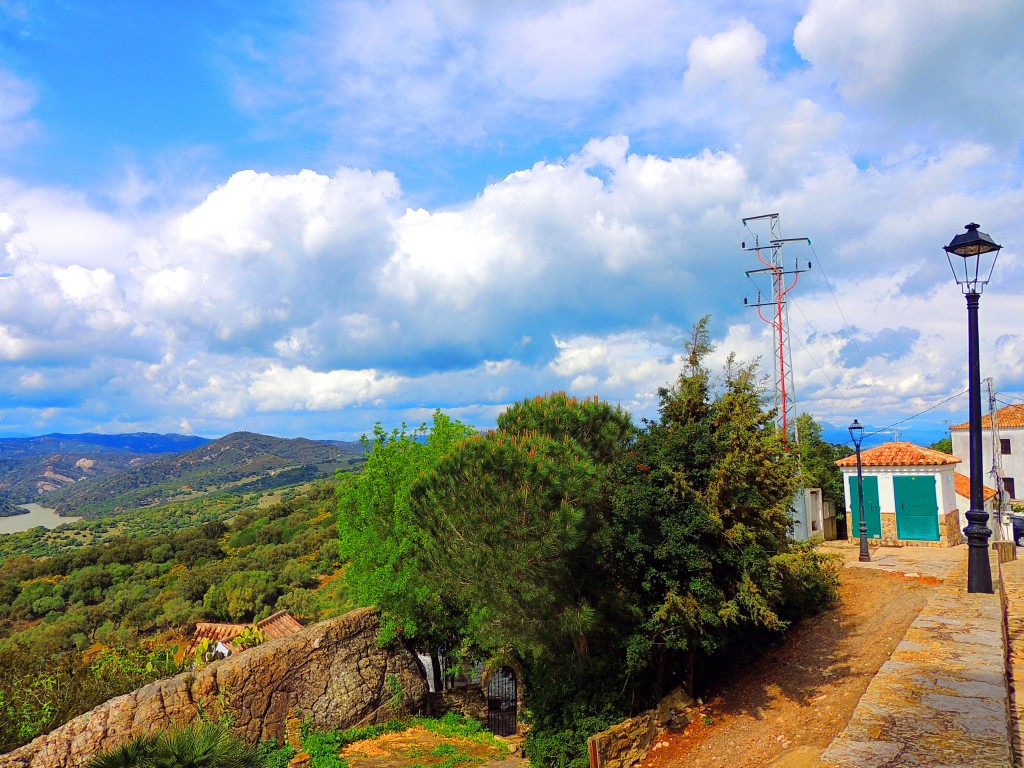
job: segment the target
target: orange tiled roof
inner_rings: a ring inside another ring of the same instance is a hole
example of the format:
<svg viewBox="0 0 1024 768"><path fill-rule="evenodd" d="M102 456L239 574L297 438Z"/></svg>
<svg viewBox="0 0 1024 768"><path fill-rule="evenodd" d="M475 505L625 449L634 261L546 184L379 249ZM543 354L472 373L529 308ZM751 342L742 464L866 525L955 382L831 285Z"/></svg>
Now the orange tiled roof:
<svg viewBox="0 0 1024 768"><path fill-rule="evenodd" d="M962 497L970 499L970 478L958 472L954 472L955 489L956 493ZM987 486L983 486L983 499L986 501L994 498L997 494L996 490Z"/></svg>
<svg viewBox="0 0 1024 768"><path fill-rule="evenodd" d="M1000 428L1024 427L1024 404L1008 405L996 411L997 418L997 422ZM991 428L991 416L986 414L982 418L982 428L987 429ZM969 427L969 421L964 423L951 426L950 430L967 430Z"/></svg>
<svg viewBox="0 0 1024 768"><path fill-rule="evenodd" d="M862 466L934 466L960 463L961 459L937 450L926 448L907 442L889 442L861 452L861 460ZM835 462L838 467L856 467L856 458L855 454L839 460Z"/></svg>
<svg viewBox="0 0 1024 768"><path fill-rule="evenodd" d="M227 645L236 637L242 634L249 625L243 624L198 622L189 649L190 655L201 640L206 639L223 642ZM256 627L266 633L267 641L290 635L302 630L303 626L286 611L281 610L257 622Z"/></svg>
<svg viewBox="0 0 1024 768"><path fill-rule="evenodd" d="M303 629L303 626L286 611L282 610L269 616L257 623L257 628L263 630L266 634L268 640L275 639L293 634Z"/></svg>

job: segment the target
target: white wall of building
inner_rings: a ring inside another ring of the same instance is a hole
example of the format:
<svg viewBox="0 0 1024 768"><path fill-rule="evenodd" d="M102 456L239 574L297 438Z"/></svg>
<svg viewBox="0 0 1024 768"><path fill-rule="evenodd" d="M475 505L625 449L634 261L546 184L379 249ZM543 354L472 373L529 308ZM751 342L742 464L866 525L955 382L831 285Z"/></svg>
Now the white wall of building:
<svg viewBox="0 0 1024 768"><path fill-rule="evenodd" d="M958 508L954 476L954 465L892 467L878 466L862 467L862 476L874 476L878 478L879 507L881 513L896 513L896 504L893 478L897 476L934 476L938 479L935 484L936 504L939 516ZM856 495L856 468L842 467L842 472L847 511L852 513L855 500L850 498L851 486L849 478L853 478L852 491Z"/></svg>
<svg viewBox="0 0 1024 768"><path fill-rule="evenodd" d="M1010 454L1000 454L1003 478L1014 479L1015 498L1024 500L1024 427L999 427L999 435L1001 439L1010 441ZM969 430L950 430L952 442L952 453L962 460L961 469L962 474L969 475L970 452L969 447ZM990 474L992 466L992 436L991 429L985 427L982 431L982 441L983 455L982 468L984 475L984 484L994 488L994 482Z"/></svg>

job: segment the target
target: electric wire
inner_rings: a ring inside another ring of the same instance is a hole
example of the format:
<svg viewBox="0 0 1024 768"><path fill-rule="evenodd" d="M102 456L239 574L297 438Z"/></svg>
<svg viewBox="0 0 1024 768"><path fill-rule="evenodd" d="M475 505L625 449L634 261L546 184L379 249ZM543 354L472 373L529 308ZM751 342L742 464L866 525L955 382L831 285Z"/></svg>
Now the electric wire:
<svg viewBox="0 0 1024 768"><path fill-rule="evenodd" d="M840 388L836 381L832 378L822 365L817 361L809 349L798 335L791 334L791 337L795 337L801 347L818 369L827 379L833 387L833 388L838 389Z"/></svg>
<svg viewBox="0 0 1024 768"><path fill-rule="evenodd" d="M1017 397L1003 393L1001 393L995 397L995 401L1001 402L1005 405L1011 405L1017 403L1011 403L1001 398L1008 398L1017 402L1024 402L1024 398Z"/></svg>
<svg viewBox="0 0 1024 768"><path fill-rule="evenodd" d="M801 346L822 373L829 381L835 389L841 388L837 383L821 364L819 364L810 351L799 336L796 337ZM816 335L821 335L821 333L814 324L803 311L795 299L790 299L793 305L801 315L812 331Z"/></svg>
<svg viewBox="0 0 1024 768"><path fill-rule="evenodd" d="M816 252L812 242L808 239L808 244L821 272L823 278L842 319L850 339L853 343L864 365L867 365L866 359L854 335L851 327L846 318L835 294L831 284L824 269L821 258Z"/></svg>
<svg viewBox="0 0 1024 768"><path fill-rule="evenodd" d="M912 420L968 393L970 391L966 389L938 402L913 415L882 428L871 432L865 432L864 437L865 438L892 431L893 428Z"/></svg>

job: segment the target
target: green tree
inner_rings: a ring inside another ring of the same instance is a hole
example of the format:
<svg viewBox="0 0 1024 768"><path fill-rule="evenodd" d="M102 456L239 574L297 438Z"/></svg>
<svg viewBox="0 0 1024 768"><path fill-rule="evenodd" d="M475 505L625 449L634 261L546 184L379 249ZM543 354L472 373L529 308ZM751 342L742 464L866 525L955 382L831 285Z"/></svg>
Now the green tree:
<svg viewBox="0 0 1024 768"><path fill-rule="evenodd" d="M424 425L408 433L404 427L387 432L379 424L375 426L372 443L365 435L362 443L368 455L362 473L345 478L338 489L339 509L338 519L339 551L342 562L347 562L346 579L350 596L359 604L376 606L383 616L383 640L401 634L432 657L435 676L440 672L438 648L450 644L458 638L461 628L460 616L445 583L423 577L420 558L423 548L423 529L409 505L409 493L414 481L434 467L457 443L473 434L473 429L436 411L429 432Z"/></svg>
<svg viewBox="0 0 1024 768"><path fill-rule="evenodd" d="M569 641L579 663L586 662L590 635L598 620L597 603L606 592L596 561L601 552L600 537L611 505L606 479L608 466L628 445L636 431L626 411L597 400L579 400L557 393L516 403L498 417L498 430L461 442L412 487L411 505L425 532L424 555L429 576L450 585L458 602L468 610L467 634L485 650L513 649L521 656L539 656Z"/></svg>
<svg viewBox="0 0 1024 768"><path fill-rule="evenodd" d="M952 454L952 438L947 436L935 442L928 447L948 454Z"/></svg>
<svg viewBox="0 0 1024 768"><path fill-rule="evenodd" d="M828 443L822 437L822 428L808 413L802 413L797 418L797 427L799 438L797 450L800 461L800 474L797 480L803 488L821 488L823 500L832 502L838 511L842 511L846 505L842 483L842 474L834 462L852 453L851 449L845 445Z"/></svg>
<svg viewBox="0 0 1024 768"><path fill-rule="evenodd" d="M227 577L223 583L211 587L203 598L204 608L213 619L229 619L236 622L252 620L255 616L270 609L274 604L278 595L276 581L270 573L257 570L235 572Z"/></svg>
<svg viewBox="0 0 1024 768"><path fill-rule="evenodd" d="M426 530L425 552L430 578L449 585L459 603L469 608L469 634L489 652L508 647L521 655L540 653L563 637L574 636L581 645L595 618L586 588L594 551L591 545L594 522L589 513L595 502L594 465L574 442L536 434L508 435L500 432L473 438L447 457L413 489L412 506Z"/></svg>
<svg viewBox="0 0 1024 768"><path fill-rule="evenodd" d="M691 690L698 655L719 652L738 628L754 626L779 631L784 625L774 556L788 552L788 506L795 489L795 464L785 450L764 401L755 366L738 364L731 355L718 391L703 361L712 350L705 317L696 327L687 345L686 365L674 386L660 390L660 420L648 423L631 453L617 468L611 555L633 613L633 628L626 643L627 670L641 679L653 672L656 689L669 677L682 680Z"/></svg>

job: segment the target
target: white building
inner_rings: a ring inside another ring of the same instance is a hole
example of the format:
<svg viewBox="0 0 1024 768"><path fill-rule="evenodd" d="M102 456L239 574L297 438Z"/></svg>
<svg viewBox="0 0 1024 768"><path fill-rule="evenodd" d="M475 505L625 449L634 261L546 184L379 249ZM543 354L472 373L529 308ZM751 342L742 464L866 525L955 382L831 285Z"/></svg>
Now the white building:
<svg viewBox="0 0 1024 768"><path fill-rule="evenodd" d="M1012 527L1008 516L1003 515L997 516L994 502L997 492L986 484L983 488L983 510L989 514L988 526L996 535L995 540L1010 540L1014 538ZM970 508L970 480L968 476L956 471L954 475L957 505L960 512L960 524L962 530L968 523L966 515Z"/></svg>
<svg viewBox="0 0 1024 768"><path fill-rule="evenodd" d="M906 442L890 442L861 452L862 484L865 520L868 538L878 544L890 546L918 545L933 546L955 546L963 542L961 519L956 499L955 467L961 460L955 456ZM835 462L842 472L847 509L849 513L847 531L851 540L858 539L860 512L856 455L852 455Z"/></svg>
<svg viewBox="0 0 1024 768"><path fill-rule="evenodd" d="M996 444L993 439L992 419L990 415L984 415L982 419L982 445L983 453L982 468L984 473L983 484L994 487L995 481L990 474L993 464L993 444L998 448L1002 472L1003 489L1009 500L1024 499L1024 403L1007 406L996 411ZM962 468L969 470L970 455L969 446L969 422L950 427L952 452L963 460ZM1016 494L1016 481L1022 482L1021 495Z"/></svg>

